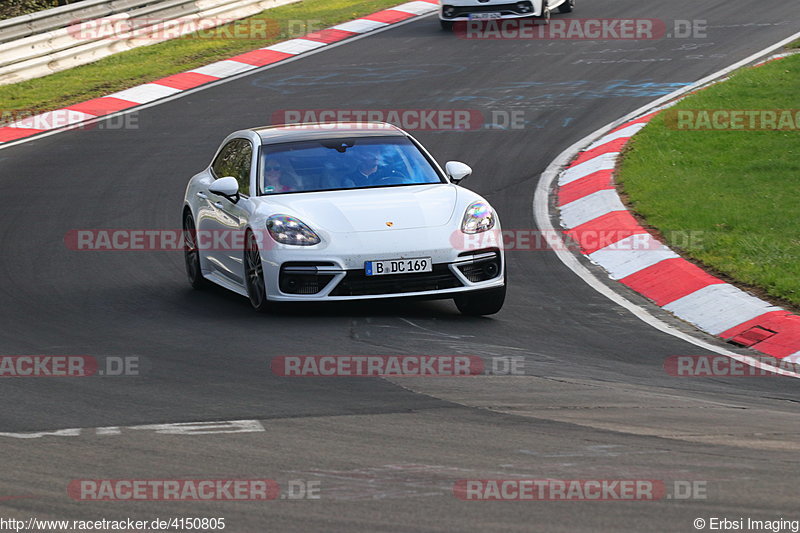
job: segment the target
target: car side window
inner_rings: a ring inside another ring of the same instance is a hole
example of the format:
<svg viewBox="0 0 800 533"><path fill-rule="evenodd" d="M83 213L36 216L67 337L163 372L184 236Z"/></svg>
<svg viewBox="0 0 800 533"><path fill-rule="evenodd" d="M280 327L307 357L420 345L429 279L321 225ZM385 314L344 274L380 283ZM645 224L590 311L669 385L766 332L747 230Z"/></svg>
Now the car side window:
<svg viewBox="0 0 800 533"><path fill-rule="evenodd" d="M250 174L252 158L252 146L249 141L242 139L234 139L224 146L212 164L212 171L217 179L229 176L235 177L239 184L239 190L240 194L249 196L250 180Z"/></svg>
<svg viewBox="0 0 800 533"><path fill-rule="evenodd" d="M235 159L236 151L238 144L238 140L233 140L226 144L219 153L212 164L212 170L216 179L232 175L232 164Z"/></svg>
<svg viewBox="0 0 800 533"><path fill-rule="evenodd" d="M240 150L237 150L236 173L232 175L236 178L239 183L239 193L248 197L250 193L250 177L252 160L253 148L249 141L245 140L241 140L242 144Z"/></svg>

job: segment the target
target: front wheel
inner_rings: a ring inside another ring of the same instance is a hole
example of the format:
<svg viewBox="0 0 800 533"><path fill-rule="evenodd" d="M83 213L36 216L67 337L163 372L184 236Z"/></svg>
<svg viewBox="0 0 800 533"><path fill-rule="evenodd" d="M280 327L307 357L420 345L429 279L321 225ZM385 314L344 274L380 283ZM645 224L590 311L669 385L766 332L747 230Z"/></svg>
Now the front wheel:
<svg viewBox="0 0 800 533"><path fill-rule="evenodd" d="M500 311L504 303L506 292L506 284L500 287L461 294L453 298L458 309L462 314L472 316L482 316L495 314Z"/></svg>
<svg viewBox="0 0 800 533"><path fill-rule="evenodd" d="M263 265L258 247L257 239L252 231L247 231L246 238L246 245L244 253L245 275L247 294L254 309L259 312L266 312L268 309L268 303L263 273Z"/></svg>
<svg viewBox="0 0 800 533"><path fill-rule="evenodd" d="M562 13L568 13L572 12L575 6L575 0L565 0L559 7L559 12Z"/></svg>
<svg viewBox="0 0 800 533"><path fill-rule="evenodd" d="M183 230L184 252L186 272L191 286L196 289L202 289L210 283L203 277L200 262L200 254L197 242L195 222L190 211L186 210L183 219Z"/></svg>
<svg viewBox="0 0 800 533"><path fill-rule="evenodd" d="M450 21L440 20L440 23L442 30L447 31L452 31L454 26L454 22Z"/></svg>

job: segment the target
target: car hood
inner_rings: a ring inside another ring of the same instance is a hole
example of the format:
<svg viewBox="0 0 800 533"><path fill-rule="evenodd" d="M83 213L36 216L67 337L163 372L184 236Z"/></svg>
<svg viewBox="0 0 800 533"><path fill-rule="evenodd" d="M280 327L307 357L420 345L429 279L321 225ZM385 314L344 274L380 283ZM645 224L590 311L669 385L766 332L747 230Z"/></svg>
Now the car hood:
<svg viewBox="0 0 800 533"><path fill-rule="evenodd" d="M271 214L287 214L295 216L312 226L334 233L381 231L443 226L452 218L458 195L457 188L449 183L367 189L328 191L260 197L268 202Z"/></svg>

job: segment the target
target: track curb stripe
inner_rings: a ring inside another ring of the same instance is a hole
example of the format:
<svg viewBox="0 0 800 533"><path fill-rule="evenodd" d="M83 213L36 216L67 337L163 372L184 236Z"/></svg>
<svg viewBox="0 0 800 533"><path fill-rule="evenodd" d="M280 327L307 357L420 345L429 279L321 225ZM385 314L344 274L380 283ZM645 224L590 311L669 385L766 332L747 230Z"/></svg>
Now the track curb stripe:
<svg viewBox="0 0 800 533"><path fill-rule="evenodd" d="M606 270L610 278L616 280L653 301L657 305L706 332L777 358L789 357L800 362L800 317L760 299L708 273L666 247L639 225L618 196L614 183L615 163L625 145L660 112L660 109L624 123L586 147L559 175L557 196L564 233L578 243L581 253ZM787 56L780 54L755 65L760 66Z"/></svg>
<svg viewBox="0 0 800 533"><path fill-rule="evenodd" d="M305 36L306 39L323 42L327 44L349 38L357 35L357 33L343 30L329 28L321 31L312 33Z"/></svg>
<svg viewBox="0 0 800 533"><path fill-rule="evenodd" d="M392 9L389 9L381 11L362 17L363 19L389 24L396 23L407 19L416 16L415 14L404 11L400 11Z"/></svg>
<svg viewBox="0 0 800 533"><path fill-rule="evenodd" d="M616 162L619 152L607 152L592 158L571 166L561 175L558 182L559 186L563 186L602 170L612 170L616 167Z"/></svg>
<svg viewBox="0 0 800 533"><path fill-rule="evenodd" d="M627 277L667 259L678 258L677 254L662 244L647 232L639 234L634 234L595 252L588 254L589 258L607 270L611 278L617 280Z"/></svg>
<svg viewBox="0 0 800 533"><path fill-rule="evenodd" d="M601 190L615 188L613 181L613 170L608 169L597 172L563 186L559 190L558 197L559 205L562 206L580 198Z"/></svg>
<svg viewBox="0 0 800 533"><path fill-rule="evenodd" d="M694 264L680 258L674 258L665 260L637 272L620 280L620 282L641 294L645 294L659 306L663 306L692 293L707 286L724 282L708 273ZM666 284L664 280L671 280Z"/></svg>
<svg viewBox="0 0 800 533"><path fill-rule="evenodd" d="M573 166L580 164L604 154L611 152L621 152L621 151L627 143L630 137L626 137L622 138L609 139L609 141L604 140L604 144L595 147L591 147L577 157L572 163Z"/></svg>
<svg viewBox="0 0 800 533"><path fill-rule="evenodd" d="M181 90L163 85L152 83L148 83L111 94L107 96L117 99L130 102L134 104L142 104L151 102L181 92Z"/></svg>
<svg viewBox="0 0 800 533"><path fill-rule="evenodd" d="M14 124L0 127L0 145L48 132L79 127L81 123L165 98L210 83L291 58L313 50L436 11L438 5L437 0L416 0L386 9L297 38L281 42L180 73L104 96L33 116Z"/></svg>
<svg viewBox="0 0 800 533"><path fill-rule="evenodd" d="M625 207L614 189L605 189L587 195L561 207L561 214L563 226L568 229L574 229L604 215L617 211L626 211Z"/></svg>
<svg viewBox="0 0 800 533"><path fill-rule="evenodd" d="M244 53L233 57L229 60L248 64L258 67L278 62L290 57L293 57L293 54L273 50L261 49L260 49ZM188 73L185 75L199 75L195 72ZM219 78L212 78L208 81L214 81Z"/></svg>
<svg viewBox="0 0 800 533"><path fill-rule="evenodd" d="M89 115L100 116L112 113L133 107L135 103L125 100L113 97L102 97L69 106L65 109L81 111Z"/></svg>
<svg viewBox="0 0 800 533"><path fill-rule="evenodd" d="M615 244L635 234L647 234L646 230L641 227L633 216L627 211L613 211L565 232L579 245L583 254L590 254Z"/></svg>

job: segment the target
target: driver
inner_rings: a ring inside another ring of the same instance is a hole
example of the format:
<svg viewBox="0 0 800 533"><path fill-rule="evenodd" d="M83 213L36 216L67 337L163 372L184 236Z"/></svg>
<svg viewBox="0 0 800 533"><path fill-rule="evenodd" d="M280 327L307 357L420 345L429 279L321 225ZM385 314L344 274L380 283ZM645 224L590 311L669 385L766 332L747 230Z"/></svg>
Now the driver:
<svg viewBox="0 0 800 533"><path fill-rule="evenodd" d="M386 170L380 163L380 157L377 151L360 151L356 156L356 162L355 169L348 175L348 179L352 182L354 187L366 187L379 185L378 180L390 174Z"/></svg>

